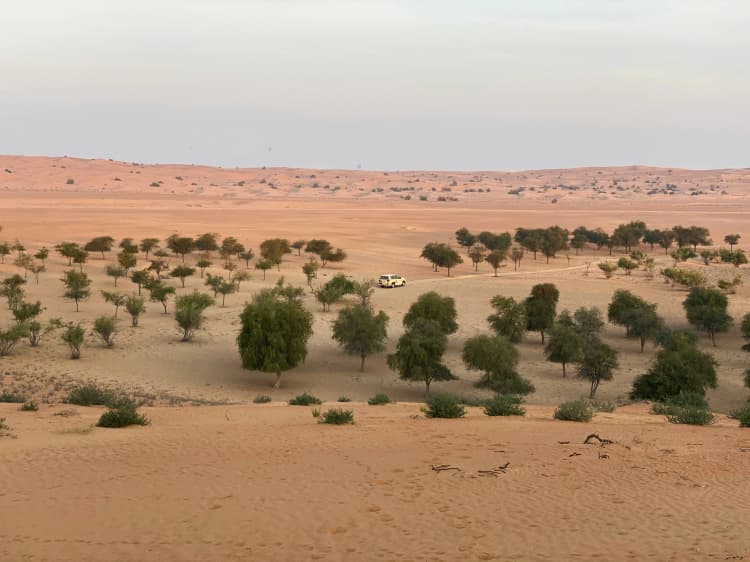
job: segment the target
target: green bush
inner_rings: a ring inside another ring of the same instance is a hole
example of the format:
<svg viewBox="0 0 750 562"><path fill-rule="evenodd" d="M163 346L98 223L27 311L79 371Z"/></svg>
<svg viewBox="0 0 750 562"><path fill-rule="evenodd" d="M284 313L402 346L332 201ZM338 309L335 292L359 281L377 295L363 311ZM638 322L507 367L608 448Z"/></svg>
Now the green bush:
<svg viewBox="0 0 750 562"><path fill-rule="evenodd" d="M38 411L38 403L32 400L30 400L23 403L20 408L21 411Z"/></svg>
<svg viewBox="0 0 750 562"><path fill-rule="evenodd" d="M388 404L392 402L390 398L385 394L379 393L367 400L369 405L381 405Z"/></svg>
<svg viewBox="0 0 750 562"><path fill-rule="evenodd" d="M117 394L111 390L99 387L93 382L73 388L64 401L68 403L83 406L103 405L110 407L115 407L119 399Z"/></svg>
<svg viewBox="0 0 750 562"><path fill-rule="evenodd" d="M699 393L691 391L682 391L678 394L669 398L663 402L657 402L652 407L652 413L662 415L671 415L677 410L685 408L690 408L708 410L709 406L704 396Z"/></svg>
<svg viewBox="0 0 750 562"><path fill-rule="evenodd" d="M425 411L426 418L460 418L465 416L465 409L459 398L451 395L443 394L433 396L427 400L427 407Z"/></svg>
<svg viewBox="0 0 750 562"><path fill-rule="evenodd" d="M5 422L6 418L0 418L0 430L8 430L9 428Z"/></svg>
<svg viewBox="0 0 750 562"><path fill-rule="evenodd" d="M673 413L667 415L667 420L671 423L678 424L701 425L708 425L714 422L714 416L709 410L701 408L691 407L686 407L684 408L678 408L673 411Z"/></svg>
<svg viewBox="0 0 750 562"><path fill-rule="evenodd" d="M289 405L300 406L317 405L323 403L320 399L314 396L307 393L304 393L293 398L288 401Z"/></svg>
<svg viewBox="0 0 750 562"><path fill-rule="evenodd" d="M745 407L739 410L735 411L730 414L730 417L739 421L741 427L745 428L750 427L750 402Z"/></svg>
<svg viewBox="0 0 750 562"><path fill-rule="evenodd" d="M351 400L349 397L345 396L340 396L337 401L341 403L343 403L350 402Z"/></svg>
<svg viewBox="0 0 750 562"><path fill-rule="evenodd" d="M490 400L485 397L464 396L460 397L460 401L463 405L471 407L482 407L486 406L486 404Z"/></svg>
<svg viewBox="0 0 750 562"><path fill-rule="evenodd" d="M139 425L144 426L150 424L150 420L136 411L135 403L129 402L124 402L119 407L111 408L101 416L96 425L99 427L112 428L120 428L132 425Z"/></svg>
<svg viewBox="0 0 750 562"><path fill-rule="evenodd" d="M559 420L583 422L589 422L593 418L594 410L586 399L577 399L579 400L569 401L564 403L557 407L554 413L554 418Z"/></svg>
<svg viewBox="0 0 750 562"><path fill-rule="evenodd" d="M253 402L257 404L259 404L268 403L272 401L272 397L265 395L259 395L254 398Z"/></svg>
<svg viewBox="0 0 750 562"><path fill-rule="evenodd" d="M334 408L327 411L319 416L319 423L337 425L354 424L353 410L344 410L341 408Z"/></svg>
<svg viewBox="0 0 750 562"><path fill-rule="evenodd" d="M27 400L23 395L5 391L0 394L0 403L23 403Z"/></svg>
<svg viewBox="0 0 750 562"><path fill-rule="evenodd" d="M512 415L523 416L525 413L525 409L520 405L522 400L519 396L513 395L498 395L493 398L486 401L484 408L484 413L488 416L514 416Z"/></svg>

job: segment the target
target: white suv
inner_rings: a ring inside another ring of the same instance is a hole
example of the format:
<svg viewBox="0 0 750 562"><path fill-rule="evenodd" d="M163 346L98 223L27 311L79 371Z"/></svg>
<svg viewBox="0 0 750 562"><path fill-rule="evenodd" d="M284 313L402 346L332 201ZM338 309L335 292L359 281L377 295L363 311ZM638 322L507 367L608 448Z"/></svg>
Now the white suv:
<svg viewBox="0 0 750 562"><path fill-rule="evenodd" d="M406 279L400 275L396 274L388 274L384 275L381 275L378 280L378 286L386 288L405 287L406 285Z"/></svg>

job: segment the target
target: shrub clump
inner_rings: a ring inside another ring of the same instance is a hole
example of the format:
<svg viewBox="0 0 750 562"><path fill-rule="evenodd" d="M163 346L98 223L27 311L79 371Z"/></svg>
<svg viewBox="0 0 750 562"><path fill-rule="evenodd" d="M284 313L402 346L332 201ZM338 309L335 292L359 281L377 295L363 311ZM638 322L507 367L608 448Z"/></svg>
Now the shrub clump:
<svg viewBox="0 0 750 562"><path fill-rule="evenodd" d="M350 400L352 399L346 396L342 396L338 398L337 402L344 403L352 401Z"/></svg>
<svg viewBox="0 0 750 562"><path fill-rule="evenodd" d="M130 401L121 403L116 407L110 409L101 416L97 423L97 427L114 428L120 428L135 425L145 426L150 424L150 420L143 415L138 413L134 402Z"/></svg>
<svg viewBox="0 0 750 562"><path fill-rule="evenodd" d="M382 393L379 393L367 400L369 405L383 405L388 404L392 402L390 398L386 394Z"/></svg>
<svg viewBox="0 0 750 562"><path fill-rule="evenodd" d="M750 427L750 402L745 407L737 411L732 412L730 416L734 419L738 420L741 427L745 428Z"/></svg>
<svg viewBox="0 0 750 562"><path fill-rule="evenodd" d="M490 416L512 416L514 415L521 416L525 415L525 410L521 405L522 399L516 395L498 395L493 398L485 402L484 411L485 415Z"/></svg>
<svg viewBox="0 0 750 562"><path fill-rule="evenodd" d="M271 397L267 395L259 395L254 398L253 402L257 404L259 404L268 403L272 401Z"/></svg>
<svg viewBox="0 0 750 562"><path fill-rule="evenodd" d="M38 404L36 401L30 400L26 401L21 405L20 410L23 411L38 411Z"/></svg>
<svg viewBox="0 0 750 562"><path fill-rule="evenodd" d="M692 407L688 407L686 408L680 408L675 410L674 413L667 415L667 420L671 423L678 424L701 425L708 425L714 422L714 416L710 411L705 409Z"/></svg>
<svg viewBox="0 0 750 562"><path fill-rule="evenodd" d="M703 395L697 392L691 391L683 391L661 403L653 404L652 411L654 414L665 415L670 423L696 425L707 425L713 423L714 417L709 408L708 403Z"/></svg>
<svg viewBox="0 0 750 562"><path fill-rule="evenodd" d="M320 399L306 392L293 398L288 401L288 405L301 406L317 405L323 403Z"/></svg>
<svg viewBox="0 0 750 562"><path fill-rule="evenodd" d="M584 399L579 399L577 400L565 402L556 408L553 417L556 419L566 421L589 422L593 418L594 410L589 402Z"/></svg>
<svg viewBox="0 0 750 562"><path fill-rule="evenodd" d="M589 404L594 411L598 413L598 412L611 413L615 411L616 407L612 402L605 401L593 399L589 399Z"/></svg>
<svg viewBox="0 0 750 562"><path fill-rule="evenodd" d="M337 425L354 424L353 410L345 410L341 408L332 408L319 415L319 423Z"/></svg>
<svg viewBox="0 0 750 562"><path fill-rule="evenodd" d="M442 395L435 395L427 400L427 406L425 410L426 417L431 418L460 418L465 416L465 409L460 398L450 395L444 394Z"/></svg>
<svg viewBox="0 0 750 562"><path fill-rule="evenodd" d="M5 392L0 393L0 403L24 403L26 400L25 396L11 392L3 391Z"/></svg>
<svg viewBox="0 0 750 562"><path fill-rule="evenodd" d="M83 406L105 405L112 408L116 407L119 399L117 394L111 390L100 387L93 383L90 383L73 388L64 401L67 403Z"/></svg>

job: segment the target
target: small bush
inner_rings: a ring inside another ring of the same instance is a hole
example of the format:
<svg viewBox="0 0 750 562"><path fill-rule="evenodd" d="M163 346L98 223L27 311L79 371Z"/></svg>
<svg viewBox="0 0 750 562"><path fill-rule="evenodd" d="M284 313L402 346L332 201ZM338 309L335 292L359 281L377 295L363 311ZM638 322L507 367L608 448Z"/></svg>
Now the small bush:
<svg viewBox="0 0 750 562"><path fill-rule="evenodd" d="M0 394L0 403L24 403L26 400L25 396L6 391Z"/></svg>
<svg viewBox="0 0 750 562"><path fill-rule="evenodd" d="M319 416L319 423L337 425L354 424L353 410L344 410L340 408L334 408L327 411Z"/></svg>
<svg viewBox="0 0 750 562"><path fill-rule="evenodd" d="M75 180L73 178L69 178L66 180L66 184L68 185L72 185L75 184Z"/></svg>
<svg viewBox="0 0 750 562"><path fill-rule="evenodd" d="M437 395L427 399L427 407L425 411L426 418L462 418L465 414L465 409L459 398L451 395Z"/></svg>
<svg viewBox="0 0 750 562"><path fill-rule="evenodd" d="M0 418L0 431L2 430L6 430L10 429L9 426L6 425L5 420L7 418Z"/></svg>
<svg viewBox="0 0 750 562"><path fill-rule="evenodd" d="M65 402L81 406L85 406L102 405L110 407L115 407L118 401L118 397L116 393L108 389L101 388L92 383L89 383L72 389L65 400Z"/></svg>
<svg viewBox="0 0 750 562"><path fill-rule="evenodd" d="M523 416L525 413L525 409L520 405L522 401L520 397L515 395L498 395L487 401L484 407L484 413L488 416L514 416L512 415Z"/></svg>
<svg viewBox="0 0 750 562"><path fill-rule="evenodd" d="M708 410L709 406L704 396L696 392L688 391L681 391L680 393L662 402L655 403L652 407L652 413L660 415L670 415L679 409L690 408Z"/></svg>
<svg viewBox="0 0 750 562"><path fill-rule="evenodd" d="M150 424L150 420L137 412L134 403L125 404L120 407L110 409L101 416L97 423L97 427L114 428L120 428L132 425L138 425L145 426Z"/></svg>
<svg viewBox="0 0 750 562"><path fill-rule="evenodd" d="M314 396L307 393L304 393L293 398L288 401L289 405L300 406L320 405L322 402L320 399Z"/></svg>
<svg viewBox="0 0 750 562"><path fill-rule="evenodd" d="M730 417L739 421L740 427L746 428L750 426L750 402L745 407L739 410L735 411L730 414Z"/></svg>
<svg viewBox="0 0 750 562"><path fill-rule="evenodd" d="M590 422L593 417L594 411L587 400L581 399L580 398L579 400L569 401L562 404L556 408L553 418L565 421Z"/></svg>
<svg viewBox="0 0 750 562"><path fill-rule="evenodd" d="M611 413L615 411L616 407L612 402L605 401L593 399L590 399L588 402L592 409L596 412L600 412Z"/></svg>
<svg viewBox="0 0 750 562"><path fill-rule="evenodd" d="M483 398L485 397L463 396L465 397L460 397L460 401L463 405L471 407L485 407L491 399Z"/></svg>
<svg viewBox="0 0 750 562"><path fill-rule="evenodd" d="M272 397L265 395L259 395L254 398L253 402L257 404L259 404L268 403L272 401Z"/></svg>
<svg viewBox="0 0 750 562"><path fill-rule="evenodd" d="M385 394L379 393L367 400L369 405L384 405L392 402L390 398Z"/></svg>
<svg viewBox="0 0 750 562"><path fill-rule="evenodd" d="M340 396L337 401L341 403L343 403L350 402L351 400L349 397L345 396Z"/></svg>
<svg viewBox="0 0 750 562"><path fill-rule="evenodd" d="M668 422L676 424L703 425L708 425L714 422L714 416L709 410L701 408L692 407L676 408L673 413L666 415Z"/></svg>
<svg viewBox="0 0 750 562"><path fill-rule="evenodd" d="M32 400L30 400L23 403L20 408L21 411L38 411L38 403Z"/></svg>

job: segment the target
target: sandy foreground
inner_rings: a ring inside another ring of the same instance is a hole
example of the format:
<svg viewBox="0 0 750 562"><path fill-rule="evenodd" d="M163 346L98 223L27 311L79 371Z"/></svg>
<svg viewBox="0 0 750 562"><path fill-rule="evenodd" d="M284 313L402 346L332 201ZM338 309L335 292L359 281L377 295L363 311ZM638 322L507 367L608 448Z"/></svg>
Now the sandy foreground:
<svg viewBox="0 0 750 562"><path fill-rule="evenodd" d="M208 308L205 326L190 344L180 343L172 312L150 302L137 330L122 319L114 348L106 349L89 334L80 361L71 361L58 335L50 335L37 349L21 343L11 356L0 358L0 390L20 391L41 402L39 412L19 412L16 405L0 403L0 415L11 429L0 442L0 560L701 560L750 558L750 535L745 522L750 505L750 433L722 415L711 428L677 427L649 414L647 405L626 405L585 425L551 420L554 405L585 395L588 386L545 360L538 334L529 334L520 345L520 373L536 385L525 419L488 418L474 408L464 420L429 420L419 415L424 386L399 381L381 354L368 358L365 372L331 340L331 323L341 305L324 314L311 294L304 297L316 320L306 364L285 374L280 390L272 390L273 375L244 371L235 344L243 303L281 278L304 286L301 268L307 257L292 255L264 280L259 270L222 306ZM626 288L654 303L671 327L688 328L681 302L687 294L639 271L605 280L595 265L608 255L590 248L546 261L526 256L518 272L509 264L495 278L485 263L475 273L468 259L448 277L418 258L423 244L434 241L453 243L456 228L513 232L516 227L603 227L641 218L655 229L695 223L709 228L718 247L729 232L742 234L741 248L750 241L750 170L689 171L637 167L502 173L363 172L277 169L232 170L190 166L147 166L110 161L0 156L0 240L20 240L31 250L69 240L85 242L98 235L136 238L210 232L235 237L256 251L263 238L325 238L348 252L347 261L321 270L319 284L340 271L361 280L394 271L408 277L406 289L376 291L372 305L390 315L388 351L394 350L404 312L419 295L432 289L456 299L460 330L450 337L445 362L460 380L435 385L433 390L480 396L460 357L464 339L488 331L489 300L497 293L523 299L535 283L553 281L561 291L559 309L607 305L615 288ZM99 294L115 287L103 270L115 257L92 255L84 268L93 281L92 296L78 311L62 297L61 273L69 266L53 252L37 285L30 277L26 299L43 301L45 315L86 324L113 310ZM76 407L70 417L53 415L70 407L59 402L71 384L88 379L129 390L155 405L143 409L153 425L123 430L90 429L102 410ZM719 387L707 393L712 409L722 414L744 405L750 393L741 380L749 362L736 324L728 333L700 343L719 360ZM603 337L621 353L615 379L601 384L597 398L624 404L634 377L648 369L656 350L625 338L623 329L608 325ZM305 390L333 403L340 395L354 399L355 426L321 427L306 408L285 406L285 400ZM750 267L689 264L715 280L740 274L746 283L730 299L730 313L737 320L750 309ZM381 391L400 403L383 407L366 406L364 400ZM590 432L617 441L605 447L581 444ZM662 249L643 247L663 267L673 265ZM205 287L195 276L177 288L178 295ZM0 278L19 272L10 256L0 267ZM479 472L508 463L507 473L491 476ZM251 404L259 393L273 396L271 405ZM4 305L0 307L0 328L13 321ZM462 470L435 472L431 467L442 463ZM120 279L118 290L134 292L134 284ZM225 274L216 256L212 273Z"/></svg>
<svg viewBox="0 0 750 562"><path fill-rule="evenodd" d="M551 408L530 407L527 419L488 418L475 408L463 420L431 420L420 417L416 403L381 406L353 405L357 424L339 427L316 424L308 408L275 404L260 406L145 408L154 425L142 429L85 431L101 411L76 407L77 416L56 417L57 406L27 415L5 406L0 408L18 439L4 440L0 453L3 515L0 555L4 560L688 560L739 560L750 555L746 516L750 507L750 436L723 419L710 428L674 427L635 405L613 414L599 414L591 424L551 421ZM590 432L617 442L611 445L581 444ZM509 463L506 473L484 476L482 472ZM449 465L461 470L433 471L435 465Z"/></svg>

